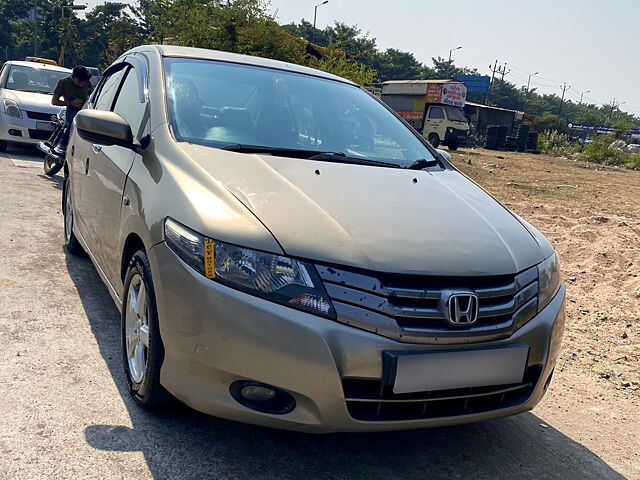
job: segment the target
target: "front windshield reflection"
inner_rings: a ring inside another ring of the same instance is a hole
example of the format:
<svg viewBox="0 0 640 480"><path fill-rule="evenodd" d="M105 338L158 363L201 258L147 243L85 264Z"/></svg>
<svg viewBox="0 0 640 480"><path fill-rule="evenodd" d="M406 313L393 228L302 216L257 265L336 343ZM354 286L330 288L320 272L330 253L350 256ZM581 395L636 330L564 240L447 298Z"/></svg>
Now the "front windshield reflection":
<svg viewBox="0 0 640 480"><path fill-rule="evenodd" d="M306 75L258 67L203 60L168 58L165 62L169 111L173 131L178 140L220 147L231 144L239 144L324 152L340 152L351 157L389 162L406 166L418 158L433 159L433 155L417 136L382 105L357 87L344 83Z"/></svg>
<svg viewBox="0 0 640 480"><path fill-rule="evenodd" d="M48 94L52 94L59 80L70 75L68 72L39 68L34 68L17 65L11 67L5 86L6 89L31 92Z"/></svg>

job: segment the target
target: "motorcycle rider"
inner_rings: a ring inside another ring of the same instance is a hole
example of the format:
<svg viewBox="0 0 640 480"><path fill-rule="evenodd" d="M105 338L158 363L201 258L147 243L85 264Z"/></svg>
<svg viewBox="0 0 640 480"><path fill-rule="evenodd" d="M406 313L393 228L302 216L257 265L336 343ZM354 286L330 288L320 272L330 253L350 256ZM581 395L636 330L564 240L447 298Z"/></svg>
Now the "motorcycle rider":
<svg viewBox="0 0 640 480"><path fill-rule="evenodd" d="M80 65L73 68L71 76L59 80L53 93L52 104L55 106L62 106L66 107L66 128L58 145L55 149L56 153L63 155L66 151L70 133L70 127L75 116L82 107L88 98L92 90L89 80L92 76L86 67Z"/></svg>

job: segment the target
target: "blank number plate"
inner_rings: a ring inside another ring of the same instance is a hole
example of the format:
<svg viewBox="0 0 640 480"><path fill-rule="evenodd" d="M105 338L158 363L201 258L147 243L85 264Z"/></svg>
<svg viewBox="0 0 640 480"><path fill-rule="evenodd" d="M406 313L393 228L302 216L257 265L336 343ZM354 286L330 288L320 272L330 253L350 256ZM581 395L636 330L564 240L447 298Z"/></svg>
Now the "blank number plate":
<svg viewBox="0 0 640 480"><path fill-rule="evenodd" d="M415 353L385 352L395 364L395 379L393 383L393 392L397 394L426 391L521 383L523 378L528 356L529 346L522 343L500 347L474 350L454 351L439 351L427 353Z"/></svg>

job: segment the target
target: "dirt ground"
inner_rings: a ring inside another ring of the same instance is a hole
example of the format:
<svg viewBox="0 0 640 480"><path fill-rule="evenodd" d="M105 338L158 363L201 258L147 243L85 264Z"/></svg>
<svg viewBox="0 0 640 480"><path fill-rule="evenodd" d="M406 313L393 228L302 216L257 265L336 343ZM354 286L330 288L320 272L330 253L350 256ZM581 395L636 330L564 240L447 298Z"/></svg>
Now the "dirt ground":
<svg viewBox="0 0 640 480"><path fill-rule="evenodd" d="M532 412L493 421L445 428L375 434L342 434L315 436L273 430L217 419L183 407L167 413L147 413L136 406L126 391L120 356L118 313L89 259L67 256L62 248L61 175L51 178L42 175L42 160L30 150L13 150L0 156L0 250L0 419L0 479L130 478L337 479L560 479L640 479L640 392L639 388L640 280L637 275L640 264L640 172L587 170L562 159L474 150L454 154L454 164L550 237L560 254L569 297L567 327L558 367L545 399Z"/></svg>
<svg viewBox="0 0 640 480"><path fill-rule="evenodd" d="M533 224L551 240L560 255L563 278L567 286L567 324L556 383L583 392L585 402L594 399L599 405L591 409L614 422L629 426L634 447L629 450L639 476L638 453L640 434L640 172L594 165L562 158L522 153L500 152L481 149L469 149L452 152L455 166L482 186L509 208ZM545 410L562 409L560 397L552 396L543 405ZM621 403L609 403L613 397Z"/></svg>

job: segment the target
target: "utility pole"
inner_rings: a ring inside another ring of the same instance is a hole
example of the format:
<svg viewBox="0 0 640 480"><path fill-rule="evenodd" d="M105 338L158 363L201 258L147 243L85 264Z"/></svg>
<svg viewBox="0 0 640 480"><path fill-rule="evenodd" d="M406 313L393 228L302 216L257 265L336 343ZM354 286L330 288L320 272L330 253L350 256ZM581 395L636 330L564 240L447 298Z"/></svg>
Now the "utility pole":
<svg viewBox="0 0 640 480"><path fill-rule="evenodd" d="M586 93L590 93L590 91L583 91L585 92L581 92L580 99L579 105L580 104L582 104L583 96Z"/></svg>
<svg viewBox="0 0 640 480"><path fill-rule="evenodd" d="M38 11L37 0L33 0L34 21L33 26L33 56L37 56L38 54L38 38L37 29L38 15Z"/></svg>
<svg viewBox="0 0 640 480"><path fill-rule="evenodd" d="M507 64L506 61L503 67L501 72L500 70L499 72L501 75L501 81L504 82L504 76L510 72L510 70L507 71Z"/></svg>
<svg viewBox="0 0 640 480"><path fill-rule="evenodd" d="M459 46L453 49L449 50L449 55L448 62L451 63L452 59L452 52L457 50L462 49L462 46Z"/></svg>
<svg viewBox="0 0 640 480"><path fill-rule="evenodd" d="M69 5L61 4L61 29L60 50L60 54L58 62L58 65L64 66L65 47L67 42L67 29L64 20L65 20L64 13L65 8L70 10L69 19L69 23L71 23L73 10L83 10L88 7L85 5Z"/></svg>
<svg viewBox="0 0 640 480"><path fill-rule="evenodd" d="M565 93L569 88L570 90L571 86L567 86L565 81L562 87L561 86L562 91L562 95L560 104L559 111L558 115L560 116L562 111L562 107L564 102Z"/></svg>
<svg viewBox="0 0 640 480"><path fill-rule="evenodd" d="M507 63L502 67L497 66L498 61L496 60L493 66L489 65L489 68L492 72L492 76L490 82L489 88L487 93L486 102L488 104L492 88L494 82L494 78L496 73L501 75L501 81L504 81L504 76L510 72L510 70L507 71Z"/></svg>
<svg viewBox="0 0 640 480"><path fill-rule="evenodd" d="M498 70L497 67L497 63L498 61L496 60L493 67L489 64L489 68L492 72L492 74L486 98L484 102L488 104L490 96L491 91L491 87L492 87L495 74Z"/></svg>
<svg viewBox="0 0 640 480"><path fill-rule="evenodd" d="M614 98L611 104L610 118L610 122L614 120L614 111L615 111L622 105L627 102L619 102L621 101L616 102L615 98Z"/></svg>
<svg viewBox="0 0 640 480"><path fill-rule="evenodd" d="M316 27L317 11L318 7L319 7L328 3L329 3L329 0L326 0L321 3L315 6L314 9L314 17L312 35L312 39L311 43L315 43L315 33Z"/></svg>
<svg viewBox="0 0 640 480"><path fill-rule="evenodd" d="M531 77L532 77L539 74L539 72L534 72L536 73L533 73L528 76L528 80L526 90L524 103L523 108L523 112L525 112L528 100L529 95L530 83Z"/></svg>

